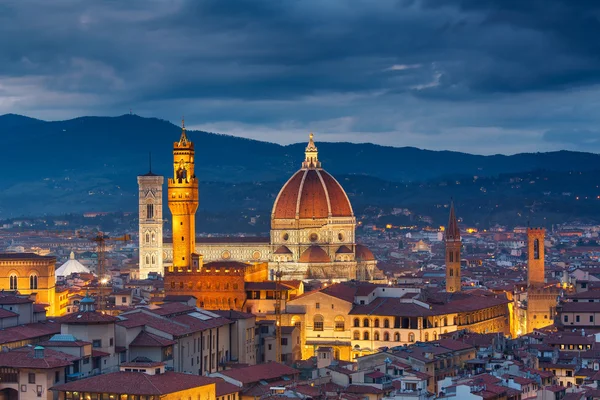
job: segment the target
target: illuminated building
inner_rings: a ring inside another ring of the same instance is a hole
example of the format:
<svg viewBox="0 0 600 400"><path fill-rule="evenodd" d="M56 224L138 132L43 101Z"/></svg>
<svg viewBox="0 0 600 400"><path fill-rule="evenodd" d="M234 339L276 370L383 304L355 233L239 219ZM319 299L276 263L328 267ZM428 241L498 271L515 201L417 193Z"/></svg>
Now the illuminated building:
<svg viewBox="0 0 600 400"><path fill-rule="evenodd" d="M457 219L455 213L453 201L451 204L448 227L445 231L445 253L446 275L446 291L449 293L461 291L461 265L460 261L461 243L462 245Z"/></svg>
<svg viewBox="0 0 600 400"><path fill-rule="evenodd" d="M31 253L2 253L0 257L0 290L11 291L18 291L21 295L35 296L35 302L42 304L47 305L47 312L49 316L59 316L65 313L66 309L61 309L61 302L59 298L65 294L57 295L55 289L55 270L56 258L52 256L41 256Z"/></svg>
<svg viewBox="0 0 600 400"><path fill-rule="evenodd" d="M162 201L164 177L152 173L151 168L148 173L138 176L139 198L139 267L140 279L146 279L151 271L163 275L163 236Z"/></svg>
<svg viewBox="0 0 600 400"><path fill-rule="evenodd" d="M554 285L549 285L545 283L545 264L544 260L545 248L544 242L545 236L545 228L527 228L528 252L527 275L527 284L516 289L514 298L515 302L513 309L513 322L512 333L514 337L533 332L533 330L545 327L553 324L556 311L557 298L561 293L561 289Z"/></svg>
<svg viewBox="0 0 600 400"><path fill-rule="evenodd" d="M284 280L316 279L342 281L354 279L367 280L373 279L376 263L374 255L368 248L357 243L355 236L356 220L348 197L339 183L322 168L312 133L305 151L305 159L300 168L284 185L273 204L270 238L200 238L196 243L195 230L195 213L198 206L198 180L194 173L194 147L183 128L180 140L173 145L173 177L168 180L168 205L173 215L172 238L163 245L163 260L165 267L165 290L171 294L194 295L198 300L198 304L213 309L243 309L247 291L240 283L272 279L274 271L281 270ZM138 177L140 188L140 257L143 251L156 252L150 230L150 245L145 245L146 229L159 229L155 222L147 220L148 210L147 188L151 183L158 192L161 183L153 176ZM161 205L156 199L157 194L152 196L153 211L158 219ZM145 255L140 261L140 267L147 261Z"/></svg>

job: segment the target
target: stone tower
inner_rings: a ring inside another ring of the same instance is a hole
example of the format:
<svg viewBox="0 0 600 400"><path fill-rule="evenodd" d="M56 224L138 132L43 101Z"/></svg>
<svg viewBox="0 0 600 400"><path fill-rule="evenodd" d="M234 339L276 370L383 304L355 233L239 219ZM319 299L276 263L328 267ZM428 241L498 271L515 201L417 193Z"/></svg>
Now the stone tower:
<svg viewBox="0 0 600 400"><path fill-rule="evenodd" d="M446 290L448 293L461 291L461 266L460 262L461 238L457 219L455 213L453 202L451 204L448 226L445 231L445 246L446 284Z"/></svg>
<svg viewBox="0 0 600 400"><path fill-rule="evenodd" d="M146 174L138 176L139 198L139 269L140 279L146 279L151 271L163 275L163 212L162 201L164 177L153 173L150 166L150 171Z"/></svg>
<svg viewBox="0 0 600 400"><path fill-rule="evenodd" d="M173 259L173 268L192 267L192 255L195 251L195 215L199 202L198 182L194 172L194 145L187 137L184 123L182 120L182 132L179 142L174 142L173 157L173 175L168 180L168 205L172 215Z"/></svg>
<svg viewBox="0 0 600 400"><path fill-rule="evenodd" d="M528 250L528 286L542 286L545 282L544 248L545 228L527 228Z"/></svg>

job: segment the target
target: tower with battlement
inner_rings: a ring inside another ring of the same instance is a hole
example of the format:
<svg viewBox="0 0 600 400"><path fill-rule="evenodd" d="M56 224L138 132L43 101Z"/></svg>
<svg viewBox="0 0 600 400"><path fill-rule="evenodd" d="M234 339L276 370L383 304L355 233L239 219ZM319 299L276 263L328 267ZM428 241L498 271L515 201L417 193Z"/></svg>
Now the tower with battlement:
<svg viewBox="0 0 600 400"><path fill-rule="evenodd" d="M461 291L461 268L460 259L461 241L460 232L457 219L455 213L453 201L450 207L449 223L445 231L445 246L446 286L446 290L448 293Z"/></svg>
<svg viewBox="0 0 600 400"><path fill-rule="evenodd" d="M173 172L172 177L168 179L168 205L172 215L173 255L172 264L174 268L191 267L192 263L192 256L195 252L195 216L199 203L198 181L194 173L195 157L194 145L187 137L184 123L182 121L182 132L179 142L174 142L173 155Z"/></svg>
<svg viewBox="0 0 600 400"><path fill-rule="evenodd" d="M151 271L163 275L163 228L162 201L164 177L153 173L150 166L149 172L143 175L138 176L139 198L139 273L141 279L146 279Z"/></svg>

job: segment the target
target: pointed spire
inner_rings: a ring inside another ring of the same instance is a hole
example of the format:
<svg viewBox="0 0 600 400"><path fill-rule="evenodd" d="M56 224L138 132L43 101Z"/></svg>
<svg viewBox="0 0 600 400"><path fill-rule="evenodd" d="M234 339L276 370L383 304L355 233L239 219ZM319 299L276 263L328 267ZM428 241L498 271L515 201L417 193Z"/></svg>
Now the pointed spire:
<svg viewBox="0 0 600 400"><path fill-rule="evenodd" d="M448 225L446 229L446 235L445 235L447 240L460 240L460 231L458 226L458 222L456 217L455 212L453 200L451 200L449 219Z"/></svg>
<svg viewBox="0 0 600 400"><path fill-rule="evenodd" d="M314 134L310 133L309 137L309 141L307 146L305 150L305 160L302 165L302 168L306 169L313 168L320 168L321 164L318 160L318 150L314 142Z"/></svg>
<svg viewBox="0 0 600 400"><path fill-rule="evenodd" d="M149 152L149 173L152 173L152 161L151 152Z"/></svg>
<svg viewBox="0 0 600 400"><path fill-rule="evenodd" d="M184 117L182 117L182 131L179 143L179 146L187 146L188 142L187 136L186 135L186 131Z"/></svg>

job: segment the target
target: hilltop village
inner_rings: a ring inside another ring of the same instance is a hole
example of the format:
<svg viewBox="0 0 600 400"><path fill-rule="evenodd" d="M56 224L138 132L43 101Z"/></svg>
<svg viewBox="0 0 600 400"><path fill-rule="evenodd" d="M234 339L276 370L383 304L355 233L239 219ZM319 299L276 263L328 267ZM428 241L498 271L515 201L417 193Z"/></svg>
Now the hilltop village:
<svg viewBox="0 0 600 400"><path fill-rule="evenodd" d="M479 228L463 225L456 203L447 200L448 224L424 229L362 223L341 183L324 169L311 133L302 162L274 199L268 237L197 235L196 214L202 197L195 172L196 150L184 127L172 147L173 169L166 178L151 171L137 177L140 204L137 233L121 228L111 231L26 231L29 219L14 221L0 229L0 379L0 392L5 399L126 400L188 399L209 400L253 400L270 398L371 400L478 399L600 399L600 226L583 223L546 227L530 226ZM397 207L391 214L409 216L412 211ZM92 222L104 214L85 215ZM68 228L68 222L53 221Z"/></svg>

